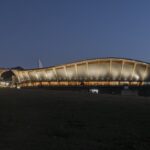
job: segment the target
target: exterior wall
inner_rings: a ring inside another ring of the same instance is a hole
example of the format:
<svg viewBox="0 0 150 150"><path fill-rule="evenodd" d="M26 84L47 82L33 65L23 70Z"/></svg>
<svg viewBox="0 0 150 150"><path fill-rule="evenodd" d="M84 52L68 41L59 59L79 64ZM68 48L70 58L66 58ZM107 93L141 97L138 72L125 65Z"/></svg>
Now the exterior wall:
<svg viewBox="0 0 150 150"><path fill-rule="evenodd" d="M85 85L100 85L104 84L108 85L112 84L113 85L120 85L121 83L128 84L135 84L140 85L150 81L150 65L147 63L132 60L115 58L108 58L104 59L99 59L87 60L74 63L68 64L52 67L39 69L27 70L20 71L18 70L12 70L16 76L18 84L26 85L27 86L32 85L30 86L43 85L49 86L58 85L63 85L65 86L70 84L73 85L81 85L82 83Z"/></svg>

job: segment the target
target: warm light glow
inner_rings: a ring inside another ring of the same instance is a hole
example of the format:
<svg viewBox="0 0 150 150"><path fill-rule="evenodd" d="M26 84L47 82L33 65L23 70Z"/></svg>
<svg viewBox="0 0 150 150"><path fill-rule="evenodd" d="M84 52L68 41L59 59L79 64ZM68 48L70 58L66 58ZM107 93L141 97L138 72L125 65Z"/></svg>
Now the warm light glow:
<svg viewBox="0 0 150 150"><path fill-rule="evenodd" d="M144 64L141 62L130 60L113 58L109 59L110 58L106 59L97 59L92 61L88 60L60 66L45 68L29 70L11 70L13 71L15 75L16 81L12 81L15 83L17 80L17 84L19 84L26 87L29 86L83 86L94 86L98 85L99 86L124 85L138 85L136 86L142 85L147 83L150 78L150 71L149 64Z"/></svg>

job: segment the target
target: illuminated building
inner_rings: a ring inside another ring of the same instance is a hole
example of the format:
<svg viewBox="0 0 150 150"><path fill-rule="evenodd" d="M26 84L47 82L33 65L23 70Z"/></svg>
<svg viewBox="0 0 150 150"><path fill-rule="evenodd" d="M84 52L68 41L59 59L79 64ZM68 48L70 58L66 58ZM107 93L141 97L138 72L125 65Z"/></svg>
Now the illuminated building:
<svg viewBox="0 0 150 150"><path fill-rule="evenodd" d="M98 58L100 59L95 59L79 61L77 62L60 65L51 67L34 69L25 70L13 69L7 70L9 69L4 69L0 71L1 77L1 81L9 82L10 84L9 85L13 87L18 86L23 87L27 87L50 86L121 86L119 85L138 86L149 85L150 81L150 64L145 62L135 60L119 58Z"/></svg>

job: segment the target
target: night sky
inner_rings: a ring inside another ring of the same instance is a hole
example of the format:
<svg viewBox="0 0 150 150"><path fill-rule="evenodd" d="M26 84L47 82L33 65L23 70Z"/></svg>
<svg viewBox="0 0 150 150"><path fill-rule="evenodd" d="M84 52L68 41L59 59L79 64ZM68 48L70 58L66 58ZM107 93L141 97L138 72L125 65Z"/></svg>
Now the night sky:
<svg viewBox="0 0 150 150"><path fill-rule="evenodd" d="M37 62L40 57L45 67L89 58L108 57L122 57L142 60L150 62L150 0L0 0L0 67L10 67L21 66L25 68L32 68L37 67Z"/></svg>

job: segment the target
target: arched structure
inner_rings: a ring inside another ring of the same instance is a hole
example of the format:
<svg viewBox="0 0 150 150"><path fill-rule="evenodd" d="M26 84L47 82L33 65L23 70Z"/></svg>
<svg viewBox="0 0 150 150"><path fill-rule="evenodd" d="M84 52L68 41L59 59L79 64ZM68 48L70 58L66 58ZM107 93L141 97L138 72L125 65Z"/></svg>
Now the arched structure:
<svg viewBox="0 0 150 150"><path fill-rule="evenodd" d="M61 86L59 85L66 86L78 86L83 85L87 86L108 85L140 85L149 84L150 80L150 64L145 62L128 59L116 58L101 58L99 59L95 59L87 60L71 63L66 64L52 67L39 69L23 70L17 70L13 69L12 72L15 74L16 78L16 83L21 86Z"/></svg>
<svg viewBox="0 0 150 150"><path fill-rule="evenodd" d="M3 80L2 74L7 71L8 71L8 69L0 68L0 81L4 81Z"/></svg>

